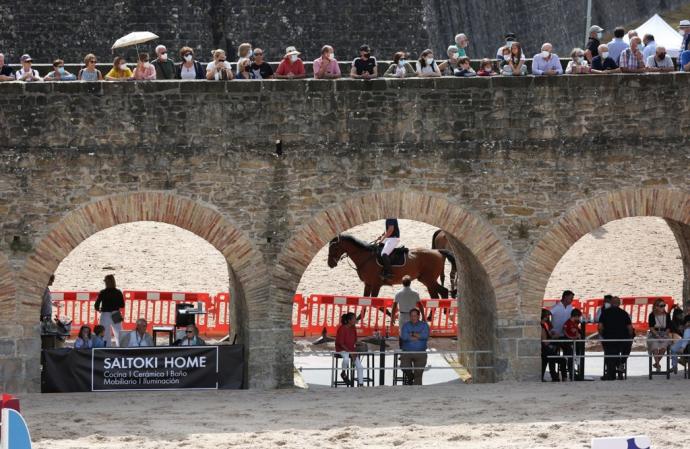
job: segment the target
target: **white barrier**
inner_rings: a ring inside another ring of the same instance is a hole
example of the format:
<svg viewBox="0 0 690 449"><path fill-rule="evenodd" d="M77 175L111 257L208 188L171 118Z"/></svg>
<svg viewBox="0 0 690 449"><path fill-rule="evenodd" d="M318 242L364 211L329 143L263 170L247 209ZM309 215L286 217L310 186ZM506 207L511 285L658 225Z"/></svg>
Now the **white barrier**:
<svg viewBox="0 0 690 449"><path fill-rule="evenodd" d="M651 440L646 436L629 436L625 437L615 437L593 438L591 444L591 449L651 449Z"/></svg>

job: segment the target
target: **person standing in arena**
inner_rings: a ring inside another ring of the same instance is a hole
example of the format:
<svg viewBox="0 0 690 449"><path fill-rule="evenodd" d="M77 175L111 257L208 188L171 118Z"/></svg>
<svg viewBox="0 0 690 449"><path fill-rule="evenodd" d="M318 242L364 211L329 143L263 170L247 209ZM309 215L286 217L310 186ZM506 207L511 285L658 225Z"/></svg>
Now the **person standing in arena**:
<svg viewBox="0 0 690 449"><path fill-rule="evenodd" d="M125 306L123 294L116 286L115 276L111 274L105 276L104 280L106 288L100 291L97 299L94 305L95 310L101 313L99 324L105 328L105 342L106 346L111 346L111 337L115 336L115 346L119 347L120 335L122 327L123 316L121 311Z"/></svg>

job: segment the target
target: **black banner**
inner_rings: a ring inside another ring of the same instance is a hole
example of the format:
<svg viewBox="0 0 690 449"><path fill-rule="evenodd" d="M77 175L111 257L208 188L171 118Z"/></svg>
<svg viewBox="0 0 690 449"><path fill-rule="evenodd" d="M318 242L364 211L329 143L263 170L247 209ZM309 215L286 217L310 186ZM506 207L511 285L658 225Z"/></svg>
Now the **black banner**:
<svg viewBox="0 0 690 449"><path fill-rule="evenodd" d="M226 346L111 348L88 350L62 349L43 350L42 392L61 392L149 390L206 389L237 389L243 387L243 345Z"/></svg>

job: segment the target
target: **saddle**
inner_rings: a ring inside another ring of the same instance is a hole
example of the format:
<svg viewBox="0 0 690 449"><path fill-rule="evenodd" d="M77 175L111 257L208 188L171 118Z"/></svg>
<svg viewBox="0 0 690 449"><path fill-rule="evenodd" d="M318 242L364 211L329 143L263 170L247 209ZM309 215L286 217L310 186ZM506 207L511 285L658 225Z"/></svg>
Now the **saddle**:
<svg viewBox="0 0 690 449"><path fill-rule="evenodd" d="M409 249L403 246L394 249L390 256L391 262L391 266L398 267L406 265ZM381 252L384 246L382 243L377 246L376 253L377 254L376 261L379 266L383 267L381 256Z"/></svg>

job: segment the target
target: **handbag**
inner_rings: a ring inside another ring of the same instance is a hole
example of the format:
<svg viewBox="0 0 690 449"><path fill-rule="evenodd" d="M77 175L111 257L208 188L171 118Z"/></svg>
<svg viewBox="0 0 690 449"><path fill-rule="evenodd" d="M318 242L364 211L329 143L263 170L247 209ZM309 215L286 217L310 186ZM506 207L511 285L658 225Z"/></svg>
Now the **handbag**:
<svg viewBox="0 0 690 449"><path fill-rule="evenodd" d="M123 317L121 312L120 310L116 310L116 311L111 312L111 318L113 323L117 324L122 322L123 321Z"/></svg>

